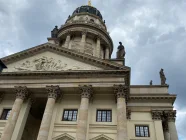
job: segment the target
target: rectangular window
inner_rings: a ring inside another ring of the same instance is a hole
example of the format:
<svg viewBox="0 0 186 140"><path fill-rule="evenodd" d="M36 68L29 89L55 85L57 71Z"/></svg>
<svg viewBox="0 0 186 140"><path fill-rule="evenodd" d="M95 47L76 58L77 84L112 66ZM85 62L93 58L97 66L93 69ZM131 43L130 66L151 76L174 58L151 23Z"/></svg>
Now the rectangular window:
<svg viewBox="0 0 186 140"><path fill-rule="evenodd" d="M8 120L9 117L11 112L11 109L4 109L1 115L0 121L1 120Z"/></svg>
<svg viewBox="0 0 186 140"><path fill-rule="evenodd" d="M111 122L112 120L112 111L110 110L97 110L97 116L96 121L99 122Z"/></svg>
<svg viewBox="0 0 186 140"><path fill-rule="evenodd" d="M62 121L76 121L77 119L78 110L76 109L65 109L63 115Z"/></svg>
<svg viewBox="0 0 186 140"><path fill-rule="evenodd" d="M150 137L149 132L149 127L147 126L137 126L136 124L135 129L136 137Z"/></svg>

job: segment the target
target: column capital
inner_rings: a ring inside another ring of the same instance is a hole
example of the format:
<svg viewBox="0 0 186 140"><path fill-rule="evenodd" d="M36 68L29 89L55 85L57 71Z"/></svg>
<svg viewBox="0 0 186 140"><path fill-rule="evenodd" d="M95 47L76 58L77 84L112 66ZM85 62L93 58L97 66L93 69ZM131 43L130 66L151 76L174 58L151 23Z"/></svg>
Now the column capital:
<svg viewBox="0 0 186 140"><path fill-rule="evenodd" d="M155 120L161 120L162 119L163 111L156 110L152 110L151 112L152 116L152 119Z"/></svg>
<svg viewBox="0 0 186 140"><path fill-rule="evenodd" d="M29 94L28 90L26 86L15 86L16 99L17 98L24 100L28 98Z"/></svg>
<svg viewBox="0 0 186 140"><path fill-rule="evenodd" d="M126 115L128 120L132 119L131 118L131 110L127 108L126 111Z"/></svg>
<svg viewBox="0 0 186 140"><path fill-rule="evenodd" d="M82 30L82 35L87 35L88 31L89 30Z"/></svg>
<svg viewBox="0 0 186 140"><path fill-rule="evenodd" d="M127 101L128 99L128 87L125 85L114 85L114 92L117 98L126 98Z"/></svg>
<svg viewBox="0 0 186 140"><path fill-rule="evenodd" d="M92 85L85 85L81 86L80 84L79 88L81 91L81 96L82 98L86 98L90 99L92 97L93 91Z"/></svg>
<svg viewBox="0 0 186 140"><path fill-rule="evenodd" d="M165 117L167 118L167 121L171 122L175 122L176 116L176 110L167 110L163 112Z"/></svg>
<svg viewBox="0 0 186 140"><path fill-rule="evenodd" d="M61 92L59 86L55 86L51 85L52 86L46 86L46 89L48 94L48 98L52 98L56 100L57 99L61 96Z"/></svg>

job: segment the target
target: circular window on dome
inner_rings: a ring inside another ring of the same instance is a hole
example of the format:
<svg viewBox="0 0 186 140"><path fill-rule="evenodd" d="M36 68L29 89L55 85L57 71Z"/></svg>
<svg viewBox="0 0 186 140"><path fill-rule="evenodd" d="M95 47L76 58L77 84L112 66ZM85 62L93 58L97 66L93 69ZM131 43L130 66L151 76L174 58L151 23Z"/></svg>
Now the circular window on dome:
<svg viewBox="0 0 186 140"><path fill-rule="evenodd" d="M94 22L94 20L92 19L89 20L92 22Z"/></svg>

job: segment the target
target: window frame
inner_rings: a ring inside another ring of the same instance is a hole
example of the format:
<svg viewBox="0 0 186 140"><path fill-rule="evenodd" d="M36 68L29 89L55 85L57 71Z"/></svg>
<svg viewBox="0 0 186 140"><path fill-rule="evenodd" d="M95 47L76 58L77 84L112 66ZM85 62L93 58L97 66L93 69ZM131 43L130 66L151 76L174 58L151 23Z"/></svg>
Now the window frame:
<svg viewBox="0 0 186 140"><path fill-rule="evenodd" d="M96 122L112 122L112 109L97 109L96 114ZM102 121L102 112L105 111L106 111L106 118L105 116L106 120L107 121ZM98 121L98 111L101 111L101 121ZM107 120L107 112L110 112L110 121Z"/></svg>
<svg viewBox="0 0 186 140"><path fill-rule="evenodd" d="M146 137L150 137L150 134L149 125L135 125L135 137ZM148 129L148 136L145 136L145 129L144 128L147 127ZM143 127L143 129L144 136L141 135L140 127ZM136 127L139 127L139 136L137 135L136 131Z"/></svg>
<svg viewBox="0 0 186 140"><path fill-rule="evenodd" d="M4 108L1 113L0 120L5 120L5 121L8 120L12 110L11 108ZM3 118L4 111L6 110L7 112L6 112L6 116ZM9 113L10 112L10 113ZM9 114L9 115L8 115Z"/></svg>
<svg viewBox="0 0 186 140"><path fill-rule="evenodd" d="M64 109L63 112L62 120L61 121L75 122L77 121L78 115L78 109ZM70 110L71 112L72 110L72 116L71 120L68 120ZM66 111L68 111L67 119L64 118L65 112ZM77 111L76 118L76 120L73 120L74 116L74 112Z"/></svg>

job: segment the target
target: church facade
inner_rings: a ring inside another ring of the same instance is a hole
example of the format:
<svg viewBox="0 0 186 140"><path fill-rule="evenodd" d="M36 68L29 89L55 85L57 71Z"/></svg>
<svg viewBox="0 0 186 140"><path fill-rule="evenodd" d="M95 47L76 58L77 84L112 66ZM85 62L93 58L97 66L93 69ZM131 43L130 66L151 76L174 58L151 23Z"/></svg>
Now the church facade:
<svg viewBox="0 0 186 140"><path fill-rule="evenodd" d="M58 28L57 26L52 30L50 39L48 37L48 42L12 55L2 58L3 66L3 70L0 74L0 130L1 140L178 140L175 123L176 111L172 108L177 95L169 94L168 87L163 69L160 71L161 85L152 85L152 81L149 85L130 85L130 78L132 73L130 67L125 65L125 49L121 42L118 48L116 59L111 58L113 50L113 43L106 26L100 11L90 5L86 5L77 8L67 20L65 24Z"/></svg>

